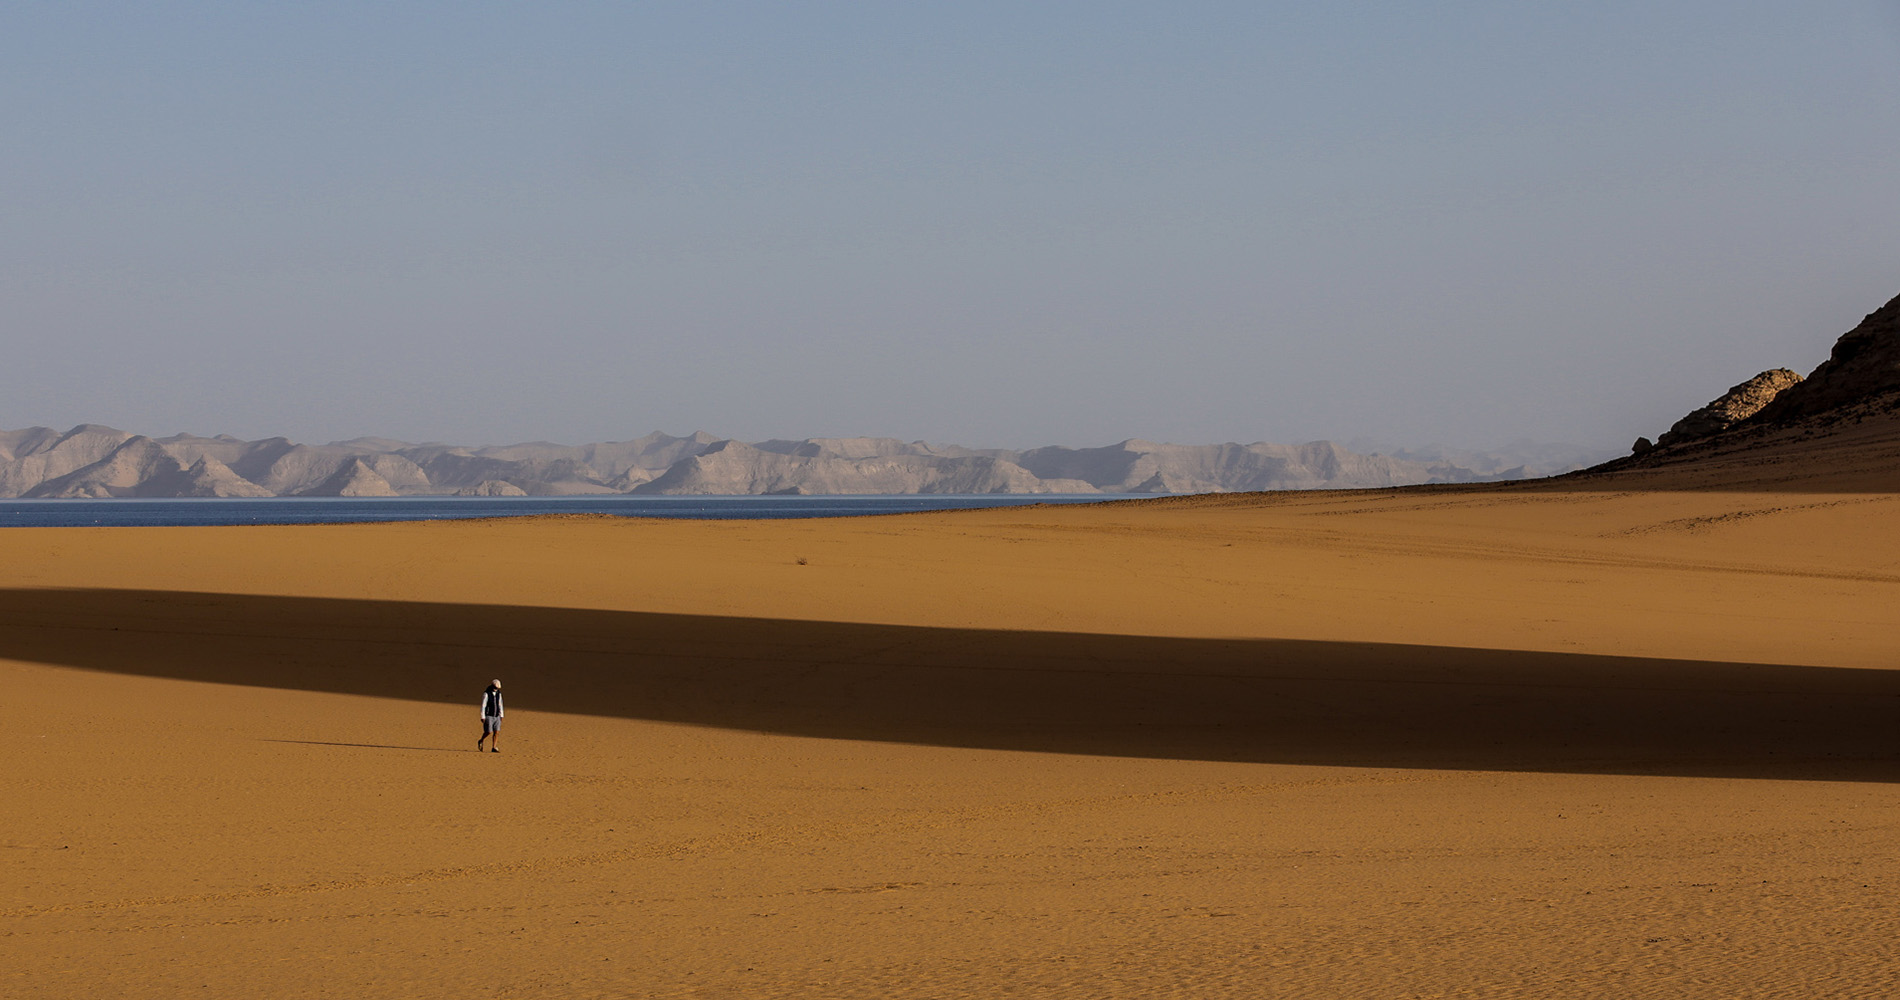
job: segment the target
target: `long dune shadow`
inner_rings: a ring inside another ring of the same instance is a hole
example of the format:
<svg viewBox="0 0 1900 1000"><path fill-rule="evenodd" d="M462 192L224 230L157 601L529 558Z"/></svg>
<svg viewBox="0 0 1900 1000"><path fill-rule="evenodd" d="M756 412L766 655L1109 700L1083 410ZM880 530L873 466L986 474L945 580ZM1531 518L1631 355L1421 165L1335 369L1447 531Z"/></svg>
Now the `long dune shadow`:
<svg viewBox="0 0 1900 1000"><path fill-rule="evenodd" d="M1900 672L1374 643L1199 639L920 627L551 608L101 589L0 589L0 657L134 675L465 704L470 710L489 677L505 677L511 708L687 723L798 735L952 746L1160 758L1393 767L1900 781Z"/></svg>
<svg viewBox="0 0 1900 1000"><path fill-rule="evenodd" d="M269 739L261 742L356 749L390 750L412 752L441 752L464 753L468 752L468 748L429 747L305 740Z"/></svg>

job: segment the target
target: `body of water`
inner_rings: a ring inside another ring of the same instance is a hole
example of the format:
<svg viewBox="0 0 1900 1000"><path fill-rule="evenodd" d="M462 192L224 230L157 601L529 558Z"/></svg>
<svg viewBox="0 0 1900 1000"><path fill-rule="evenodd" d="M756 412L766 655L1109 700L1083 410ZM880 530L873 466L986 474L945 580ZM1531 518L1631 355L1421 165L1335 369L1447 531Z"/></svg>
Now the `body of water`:
<svg viewBox="0 0 1900 1000"><path fill-rule="evenodd" d="M832 517L1047 504L1073 504L1132 498L1116 494L732 496L630 496L617 494L563 497L475 497L167 499L47 500L0 500L0 527L159 526L349 523L505 517L559 514L600 514L631 517L702 519L781 519Z"/></svg>

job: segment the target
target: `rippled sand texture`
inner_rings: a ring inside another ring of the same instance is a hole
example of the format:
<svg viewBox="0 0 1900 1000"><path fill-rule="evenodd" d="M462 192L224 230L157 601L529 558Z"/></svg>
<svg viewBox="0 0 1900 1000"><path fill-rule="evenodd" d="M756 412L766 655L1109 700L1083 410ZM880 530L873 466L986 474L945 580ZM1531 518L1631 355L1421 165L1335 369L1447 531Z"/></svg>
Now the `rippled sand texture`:
<svg viewBox="0 0 1900 1000"><path fill-rule="evenodd" d="M1825 438L1774 440L1682 470L1507 488L1236 496L815 522L644 522L595 519L277 528L0 530L0 669L9 755L0 775L0 996L704 997L1191 996L1890 996L1900 933L1900 462L1890 427L1858 425ZM475 755L477 696L497 675L510 701L499 754Z"/></svg>

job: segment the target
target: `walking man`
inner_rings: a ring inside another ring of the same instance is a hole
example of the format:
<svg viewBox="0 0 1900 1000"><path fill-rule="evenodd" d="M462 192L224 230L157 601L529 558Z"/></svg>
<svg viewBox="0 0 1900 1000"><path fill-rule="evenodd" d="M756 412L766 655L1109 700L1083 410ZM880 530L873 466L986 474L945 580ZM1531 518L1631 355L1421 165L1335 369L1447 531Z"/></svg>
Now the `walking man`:
<svg viewBox="0 0 1900 1000"><path fill-rule="evenodd" d="M496 678L484 691L481 703L482 735L478 740L477 747L479 753L483 748L483 743L492 739L491 752L498 752L499 729L504 713L500 681Z"/></svg>

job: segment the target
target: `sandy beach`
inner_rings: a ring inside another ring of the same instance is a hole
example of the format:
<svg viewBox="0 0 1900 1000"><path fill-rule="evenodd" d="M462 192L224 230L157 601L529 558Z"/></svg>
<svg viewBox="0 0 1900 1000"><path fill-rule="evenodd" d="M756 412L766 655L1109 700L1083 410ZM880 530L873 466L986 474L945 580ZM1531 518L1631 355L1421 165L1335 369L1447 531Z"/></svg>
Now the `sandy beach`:
<svg viewBox="0 0 1900 1000"><path fill-rule="evenodd" d="M700 522L565 518L372 526L0 530L0 673L12 712L0 834L0 996L911 997L986 996L1779 997L1888 995L1896 956L1900 755L1900 439L1889 420L1749 443L1678 469L1492 487L1246 495L801 522ZM490 677L504 678L509 707L498 754L475 755L477 697Z"/></svg>

